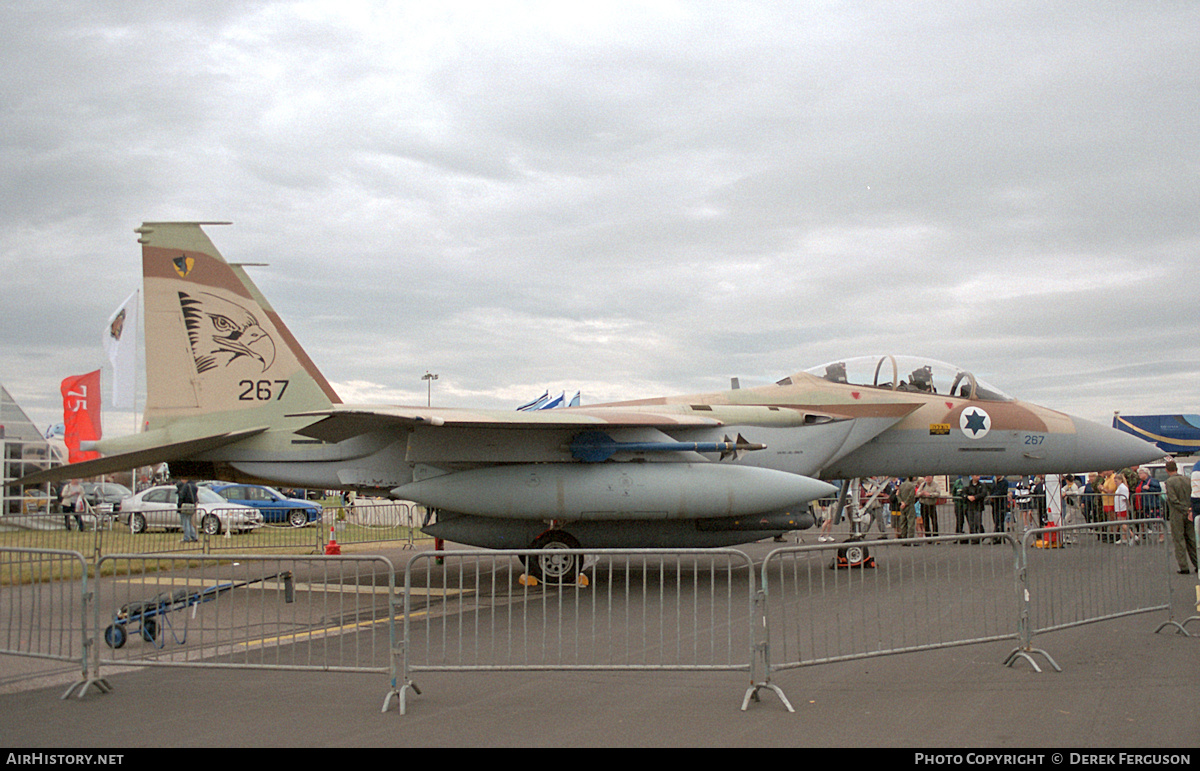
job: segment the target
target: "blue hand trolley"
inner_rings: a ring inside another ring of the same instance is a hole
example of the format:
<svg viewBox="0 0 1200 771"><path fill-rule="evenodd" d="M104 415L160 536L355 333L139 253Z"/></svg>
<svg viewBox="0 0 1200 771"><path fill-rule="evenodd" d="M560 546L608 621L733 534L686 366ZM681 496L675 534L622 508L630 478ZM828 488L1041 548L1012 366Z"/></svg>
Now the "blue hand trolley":
<svg viewBox="0 0 1200 771"><path fill-rule="evenodd" d="M294 599L294 586L292 573L288 570L271 575L245 581L220 583L200 590L179 589L160 593L149 599L125 604L114 613L113 623L106 628L104 635L105 642L110 648L119 649L126 643L129 634L127 627L134 633L139 633L144 640L162 648L165 644L164 636L160 635L160 621L170 628L170 614L212 601L222 594L232 590L281 578L284 585L284 602L291 603ZM171 630L177 644L186 643L186 631L181 639Z"/></svg>

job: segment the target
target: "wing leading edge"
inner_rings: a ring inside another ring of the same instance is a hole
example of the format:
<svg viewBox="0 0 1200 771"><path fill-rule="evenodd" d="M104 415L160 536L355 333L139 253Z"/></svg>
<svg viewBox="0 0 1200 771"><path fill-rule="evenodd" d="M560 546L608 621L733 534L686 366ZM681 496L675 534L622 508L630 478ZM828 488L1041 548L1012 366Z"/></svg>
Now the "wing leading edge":
<svg viewBox="0 0 1200 771"><path fill-rule="evenodd" d="M767 406L717 405L657 405L653 408L623 406L611 407L573 408L543 412L486 411L400 407L369 408L349 407L290 414L286 416L318 418L315 422L295 432L301 435L329 442L336 442L378 430L412 428L419 426L527 430L600 428L613 426L662 428L717 427L732 425L751 425L767 427L795 427L834 419L830 414Z"/></svg>

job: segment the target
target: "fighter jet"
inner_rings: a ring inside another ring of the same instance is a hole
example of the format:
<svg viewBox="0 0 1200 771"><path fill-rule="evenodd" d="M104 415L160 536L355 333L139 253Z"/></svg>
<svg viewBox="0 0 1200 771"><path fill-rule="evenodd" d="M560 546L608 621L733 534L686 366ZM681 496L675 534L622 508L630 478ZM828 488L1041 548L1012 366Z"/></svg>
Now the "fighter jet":
<svg viewBox="0 0 1200 771"><path fill-rule="evenodd" d="M813 525L807 503L837 492L826 480L881 475L1056 473L1120 467L1161 458L1158 448L1123 432L1012 398L963 369L932 361L886 355L846 359L789 375L770 386L551 410L514 411L344 404L246 273L223 259L200 226L213 223L147 223L137 229L143 260L148 392L144 432L95 444L103 458L25 477L25 484L167 462L174 474L322 489L349 489L421 503L432 513L424 531L451 541L486 548L714 547L749 542ZM530 561L533 573L575 574L577 560L548 558Z"/></svg>

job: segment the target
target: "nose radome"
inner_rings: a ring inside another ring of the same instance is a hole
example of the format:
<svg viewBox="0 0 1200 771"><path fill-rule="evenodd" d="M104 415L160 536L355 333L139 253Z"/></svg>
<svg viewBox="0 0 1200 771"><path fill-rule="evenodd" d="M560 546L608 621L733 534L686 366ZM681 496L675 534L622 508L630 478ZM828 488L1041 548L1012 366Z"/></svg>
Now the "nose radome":
<svg viewBox="0 0 1200 771"><path fill-rule="evenodd" d="M1132 467L1161 460L1165 454L1160 448L1133 435L1101 424L1079 418L1072 418L1076 431L1077 444L1076 453L1077 471L1096 471Z"/></svg>

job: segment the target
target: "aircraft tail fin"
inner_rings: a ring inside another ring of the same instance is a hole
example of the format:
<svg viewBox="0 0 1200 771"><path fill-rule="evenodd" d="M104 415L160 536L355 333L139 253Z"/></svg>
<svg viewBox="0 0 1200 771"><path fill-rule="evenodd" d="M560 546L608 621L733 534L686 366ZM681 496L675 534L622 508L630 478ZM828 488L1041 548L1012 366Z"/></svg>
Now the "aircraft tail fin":
<svg viewBox="0 0 1200 771"><path fill-rule="evenodd" d="M341 400L240 265L227 264L202 229L199 222L147 222L136 230L142 245L145 309L147 389L146 428L152 431L180 420L221 414L225 425L262 424L265 417L281 418L288 413L327 408Z"/></svg>

